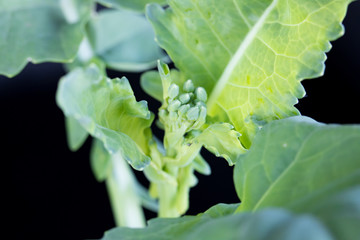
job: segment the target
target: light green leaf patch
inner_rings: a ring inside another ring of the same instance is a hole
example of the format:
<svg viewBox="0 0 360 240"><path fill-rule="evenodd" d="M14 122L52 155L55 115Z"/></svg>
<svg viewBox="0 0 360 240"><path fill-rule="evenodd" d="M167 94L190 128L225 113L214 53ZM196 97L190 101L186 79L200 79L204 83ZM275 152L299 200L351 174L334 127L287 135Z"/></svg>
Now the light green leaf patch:
<svg viewBox="0 0 360 240"><path fill-rule="evenodd" d="M150 158L145 155L149 155L148 143L151 138L151 133L150 126L154 117L148 110L146 101L137 102L129 83L126 78L110 80L101 74L99 69L94 65L92 65L85 69L75 69L60 80L57 95L57 103L67 117L71 117L77 120L80 124L89 134L103 142L105 148L112 154L120 151L123 157L136 169L141 170L149 163Z"/></svg>
<svg viewBox="0 0 360 240"><path fill-rule="evenodd" d="M246 155L240 156L236 163L234 180L238 195L242 203L237 211L255 211L267 207L284 207L293 211L301 212L308 210L313 206L334 194L346 188L360 184L360 125L327 125L318 123L306 117L293 117L283 120L273 121L265 126L254 139L253 145Z"/></svg>
<svg viewBox="0 0 360 240"><path fill-rule="evenodd" d="M88 17L91 10L92 2L90 1L77 0L73 1L73 13L64 15L60 4L61 0L34 0L30 1L16 0L0 0L0 57L0 74L12 77L17 74L24 68L28 61L35 63L39 63L47 61L56 62L69 62L75 57L79 46L84 36L84 24ZM67 8L70 6L63 6Z"/></svg>
<svg viewBox="0 0 360 240"><path fill-rule="evenodd" d="M238 205L232 205L220 204L197 216L186 216L174 219L159 219L150 220L147 227L142 229L116 228L106 232L103 240L134 240L138 239L159 240L159 239L166 240L170 239L185 240L199 239L216 240L220 239L224 240L241 239L264 240L298 240L302 239L313 240L331 240L335 239L350 240L354 239L354 236L359 236L360 230L358 226L360 222L360 187L348 190L334 197L332 204L325 203L326 207L314 214L303 214L295 215L284 209L264 209L253 213L247 212L233 214L234 210ZM335 212L333 207L336 207ZM345 220L344 224L341 223Z"/></svg>
<svg viewBox="0 0 360 240"><path fill-rule="evenodd" d="M137 13L123 10L103 10L93 17L89 25L89 36L96 53L106 64L108 68L121 71L132 71L136 72L143 71L156 66L156 62L159 58L168 61L167 55L159 48L154 39L155 37L151 25L146 19L145 17Z"/></svg>
<svg viewBox="0 0 360 240"><path fill-rule="evenodd" d="M97 0L97 2L109 7L114 7L122 9L123 8L135 11L142 12L146 9L145 8L146 4L151 3L158 3L164 5L166 2L166 0Z"/></svg>
<svg viewBox="0 0 360 240"><path fill-rule="evenodd" d="M224 158L228 161L229 165L233 165L239 155L245 153L246 151L239 141L240 134L234 130L233 131L233 126L227 123L222 123L220 124L213 124L206 128L199 136L195 138L195 141L200 143L211 152L218 157L220 156Z"/></svg>
<svg viewBox="0 0 360 240"><path fill-rule="evenodd" d="M101 141L97 139L93 139L93 141L90 156L90 161L92 170L97 181L101 182L107 179L107 178L111 173L112 167L111 156L104 146L104 145Z"/></svg>
<svg viewBox="0 0 360 240"><path fill-rule="evenodd" d="M149 95L160 102L164 101L163 100L163 95L162 82L159 73L156 71L148 71L141 75L140 83L143 90Z"/></svg>
<svg viewBox="0 0 360 240"><path fill-rule="evenodd" d="M68 145L71 151L76 151L83 145L87 138L89 134L88 133L85 129L83 129L79 122L75 119L71 117L67 117L66 116L65 121L67 140Z"/></svg>
<svg viewBox="0 0 360 240"><path fill-rule="evenodd" d="M152 3L147 9L147 15L154 27L157 40L160 46L165 49L178 68L197 85L205 88L209 94L208 107L208 114L218 121L231 123L241 135L241 142L246 148L250 147L253 138L259 127L270 121L300 114L294 106L305 93L300 81L304 79L313 78L322 75L324 70L325 52L329 51L331 47L329 42L341 36L344 32L341 23L345 15L349 0L325 0L321 1L307 0L277 0L255 1L233 0L212 1L206 0L168 0L170 7L165 10L158 5Z"/></svg>

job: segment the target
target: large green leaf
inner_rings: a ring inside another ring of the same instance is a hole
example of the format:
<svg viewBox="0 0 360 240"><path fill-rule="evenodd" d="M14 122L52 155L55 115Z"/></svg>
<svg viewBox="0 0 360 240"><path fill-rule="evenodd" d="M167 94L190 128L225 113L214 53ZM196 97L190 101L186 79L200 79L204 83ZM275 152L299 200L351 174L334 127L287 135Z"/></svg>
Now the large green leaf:
<svg viewBox="0 0 360 240"><path fill-rule="evenodd" d="M355 239L353 238L360 235L360 185L346 190L333 196L329 196L325 201L320 203L316 205L310 206L309 211L315 215L329 228L331 232L335 237L335 239L350 240Z"/></svg>
<svg viewBox="0 0 360 240"><path fill-rule="evenodd" d="M312 215L307 214L297 215L292 214L284 209L266 209L258 211L254 213L247 212L238 214L232 214L237 205L230 205L220 204L197 216L187 216L175 219L155 219L149 221L148 227L141 229L117 228L106 232L103 240L134 240L138 239L159 240L175 239L180 240L188 240L199 239L216 240L220 239L225 240L243 239L262 240L300 240L304 239L311 240L331 240L335 239L350 240L354 239L360 235L360 231L359 227L360 221L360 186L340 194L333 199L331 204L325 203L324 207Z"/></svg>
<svg viewBox="0 0 360 240"><path fill-rule="evenodd" d="M145 101L137 102L129 83L126 78L111 80L102 75L100 70L94 64L85 69L75 69L60 80L57 95L57 102L67 117L71 117L77 120L83 128L87 130L91 135L102 141L106 149L112 154L120 151L123 156L134 168L139 170L144 168L150 162L149 154L148 143L151 138L151 133L150 126L153 120L153 115L149 112Z"/></svg>
<svg viewBox="0 0 360 240"><path fill-rule="evenodd" d="M154 40L154 34L150 24L145 17L137 13L123 10L102 10L99 14L94 16L90 22L89 27L89 36L96 54L106 63L107 67L117 70L124 71L142 71L156 66L156 61L159 59L167 60L167 55L159 48Z"/></svg>
<svg viewBox="0 0 360 240"><path fill-rule="evenodd" d="M91 10L92 2L87 0L76 0L70 1L73 5L69 14L64 15L60 5L60 0L0 0L0 57L0 73L10 77L14 76L22 70L28 61L38 63L47 61L62 62L67 62L73 59L77 52L79 45L83 38L84 34L83 26ZM67 8L70 6L63 6Z"/></svg>
<svg viewBox="0 0 360 240"><path fill-rule="evenodd" d="M300 81L304 79L317 77L323 74L326 56L324 52L330 51L331 46L329 41L336 39L344 33L341 23L345 15L349 0L323 0L319 1L309 0L266 0L262 1L240 0L222 0L221 2L212 0L168 0L170 7L165 10L154 3L147 8L147 15L154 27L158 42L167 52L177 67L198 85L204 87L210 94L208 105L208 115L215 117L220 121L230 121L242 135L241 140L245 147L249 147L258 128L265 123L275 119L283 118L298 114L298 110L293 106L305 93Z"/></svg>
<svg viewBox="0 0 360 240"><path fill-rule="evenodd" d="M255 138L252 146L248 153L240 157L236 163L234 180L238 195L242 202L239 211L255 211L262 208L282 206L295 211L303 211L326 198L337 192L349 187L360 184L360 125L327 125L318 123L306 117L293 117L287 119L274 121L266 125Z"/></svg>
<svg viewBox="0 0 360 240"><path fill-rule="evenodd" d="M97 0L97 2L101 3L107 6L112 7L123 8L136 11L143 12L145 8L146 4L151 3L158 3L164 5L164 2L165 4L166 0Z"/></svg>

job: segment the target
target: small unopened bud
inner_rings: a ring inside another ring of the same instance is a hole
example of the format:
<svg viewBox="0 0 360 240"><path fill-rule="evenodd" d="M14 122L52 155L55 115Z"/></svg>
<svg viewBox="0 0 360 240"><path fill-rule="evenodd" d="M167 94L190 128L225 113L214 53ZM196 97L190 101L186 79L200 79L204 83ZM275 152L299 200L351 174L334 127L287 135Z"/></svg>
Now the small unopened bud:
<svg viewBox="0 0 360 240"><path fill-rule="evenodd" d="M206 107L206 105L203 101L197 100L194 101L195 105L195 106L202 107Z"/></svg>
<svg viewBox="0 0 360 240"><path fill-rule="evenodd" d="M189 102L190 100L190 94L186 93L187 94L181 94L179 97L179 101L180 99L181 103L185 104Z"/></svg>
<svg viewBox="0 0 360 240"><path fill-rule="evenodd" d="M188 120L193 121L197 120L199 116L199 108L197 107L192 107L187 111L186 116Z"/></svg>
<svg viewBox="0 0 360 240"><path fill-rule="evenodd" d="M159 114L158 114L160 118L163 118L167 116L167 111L165 109L161 109L159 112Z"/></svg>
<svg viewBox="0 0 360 240"><path fill-rule="evenodd" d="M175 112L170 112L169 115L169 119L172 121L176 121L178 117L178 114Z"/></svg>
<svg viewBox="0 0 360 240"><path fill-rule="evenodd" d="M192 127L194 128L192 129L199 129L206 121L206 115L207 111L206 107L200 106L200 111L198 119L196 121Z"/></svg>
<svg viewBox="0 0 360 240"><path fill-rule="evenodd" d="M173 99L178 96L179 92L179 88L178 85L177 85L173 83L173 84L170 85L168 89L168 94L171 99Z"/></svg>
<svg viewBox="0 0 360 240"><path fill-rule="evenodd" d="M205 89L201 87L197 87L199 88L196 88L195 93L197 99L201 101L206 102L207 98L207 94Z"/></svg>
<svg viewBox="0 0 360 240"><path fill-rule="evenodd" d="M188 104L184 105L182 105L178 110L179 115L181 116L185 115L190 108L190 105Z"/></svg>
<svg viewBox="0 0 360 240"><path fill-rule="evenodd" d="M183 86L183 90L186 92L193 92L195 88L193 83L192 80L191 81L190 79L186 81Z"/></svg>
<svg viewBox="0 0 360 240"><path fill-rule="evenodd" d="M169 103L168 109L171 113L171 111L175 111L179 109L178 108L181 106L181 102L178 100L176 99L174 100Z"/></svg>

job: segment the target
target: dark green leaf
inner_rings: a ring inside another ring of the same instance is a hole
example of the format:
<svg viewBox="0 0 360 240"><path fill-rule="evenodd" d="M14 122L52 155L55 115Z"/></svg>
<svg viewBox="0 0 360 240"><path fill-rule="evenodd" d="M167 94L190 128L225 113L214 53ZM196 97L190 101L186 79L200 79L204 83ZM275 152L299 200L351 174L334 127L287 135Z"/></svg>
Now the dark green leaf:
<svg viewBox="0 0 360 240"><path fill-rule="evenodd" d="M247 154L240 157L236 163L235 172L235 184L238 195L242 202L239 211L254 211L267 207L284 207L295 211L302 212L321 201L342 190L352 186L360 184L360 125L327 125L318 123L306 117L294 117L286 119L275 121L268 124L256 135L253 145Z"/></svg>

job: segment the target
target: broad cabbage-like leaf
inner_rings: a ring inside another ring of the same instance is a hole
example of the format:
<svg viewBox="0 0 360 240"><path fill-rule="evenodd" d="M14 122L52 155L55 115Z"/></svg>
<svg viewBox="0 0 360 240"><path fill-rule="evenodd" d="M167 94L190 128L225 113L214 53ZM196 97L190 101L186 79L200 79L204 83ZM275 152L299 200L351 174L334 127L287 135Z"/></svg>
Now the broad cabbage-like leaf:
<svg viewBox="0 0 360 240"><path fill-rule="evenodd" d="M89 24L89 37L95 52L106 64L108 68L123 71L142 71L156 66L156 61L159 59L168 60L166 54L159 48L154 40L154 33L149 22L146 19L146 18L138 13L122 10L103 10L93 17Z"/></svg>
<svg viewBox="0 0 360 240"><path fill-rule="evenodd" d="M243 145L248 148L258 128L272 120L300 114L294 106L305 93L300 81L304 79L313 78L322 75L324 70L325 52L329 51L331 47L329 41L335 40L342 35L344 31L341 22L345 15L349 0L324 0L320 1L308 0L266 0L262 1L234 0L211 1L207 0L168 0L170 7L165 10L158 5L152 3L147 9L147 15L154 27L158 43L165 49L175 64L186 76L194 81L196 85L204 87L210 94L208 104L208 114L220 121L230 122L242 135L240 139Z"/></svg>
<svg viewBox="0 0 360 240"><path fill-rule="evenodd" d="M327 200L323 208L320 207L317 212L310 215L309 213L296 215L284 209L265 209L252 213L248 212L233 214L234 209L237 205L230 205L220 204L197 216L187 216L175 219L155 219L149 221L148 227L141 229L117 228L106 232L103 240L133 240L137 239L160 240L174 239L183 240L203 239L212 240L248 239L257 240L298 240L302 239L313 240L331 240L335 239L352 240L355 236L359 236L360 230L358 226L360 223L360 187L348 190L334 197L330 205Z"/></svg>
<svg viewBox="0 0 360 240"><path fill-rule="evenodd" d="M103 142L104 146L111 154L120 152L124 158L136 169L141 170L150 162L149 154L148 143L151 138L151 133L150 126L153 120L153 115L149 112L146 101L137 102L129 83L126 78L112 80L105 77L95 65L92 65L85 69L78 68L74 70L61 79L58 89L57 96L57 103L67 117L71 117L77 120L80 124L89 134Z"/></svg>
<svg viewBox="0 0 360 240"><path fill-rule="evenodd" d="M84 24L88 17L91 11L92 1L72 0L74 13L64 15L60 4L61 0L34 0L30 1L18 0L0 0L0 57L0 73L10 77L14 76L22 70L28 61L35 63L39 63L47 61L58 62L68 62L73 59L84 36Z"/></svg>
<svg viewBox="0 0 360 240"><path fill-rule="evenodd" d="M284 207L293 211L303 211L310 208L317 203L346 188L360 184L360 125L328 125L319 123L307 117L294 117L269 123L256 135L251 149L236 162L234 181L238 195L242 202L239 211L254 211L267 207Z"/></svg>
<svg viewBox="0 0 360 240"><path fill-rule="evenodd" d="M146 4L151 3L158 3L164 5L164 2L165 4L166 0L97 0L97 2L98 2L105 5L109 7L123 8L140 12L143 12L145 8Z"/></svg>

